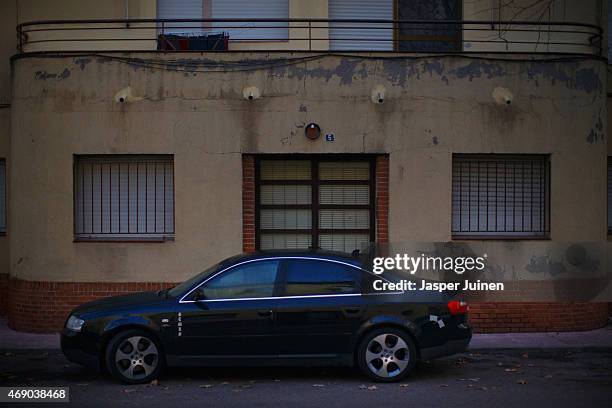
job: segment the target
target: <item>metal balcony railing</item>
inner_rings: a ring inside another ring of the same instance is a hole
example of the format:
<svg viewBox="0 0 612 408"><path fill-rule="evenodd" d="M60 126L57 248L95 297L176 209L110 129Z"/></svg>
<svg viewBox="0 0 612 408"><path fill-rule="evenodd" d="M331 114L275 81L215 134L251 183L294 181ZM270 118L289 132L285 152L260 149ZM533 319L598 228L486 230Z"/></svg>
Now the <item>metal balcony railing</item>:
<svg viewBox="0 0 612 408"><path fill-rule="evenodd" d="M403 20L329 19L109 19L105 20L54 20L26 22L17 26L19 52L54 51L242 51L248 50L271 51L304 51L327 52L332 51L450 53L456 52L577 54L602 57L602 28L595 25L575 22L431 20L421 21Z"/></svg>

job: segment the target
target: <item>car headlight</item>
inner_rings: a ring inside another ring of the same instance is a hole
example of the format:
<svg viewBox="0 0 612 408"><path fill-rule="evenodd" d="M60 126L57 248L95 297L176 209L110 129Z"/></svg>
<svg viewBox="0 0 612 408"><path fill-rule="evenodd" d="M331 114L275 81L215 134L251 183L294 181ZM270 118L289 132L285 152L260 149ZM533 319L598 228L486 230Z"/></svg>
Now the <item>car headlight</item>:
<svg viewBox="0 0 612 408"><path fill-rule="evenodd" d="M66 328L73 331L80 332L85 321L73 315L71 315L66 323Z"/></svg>

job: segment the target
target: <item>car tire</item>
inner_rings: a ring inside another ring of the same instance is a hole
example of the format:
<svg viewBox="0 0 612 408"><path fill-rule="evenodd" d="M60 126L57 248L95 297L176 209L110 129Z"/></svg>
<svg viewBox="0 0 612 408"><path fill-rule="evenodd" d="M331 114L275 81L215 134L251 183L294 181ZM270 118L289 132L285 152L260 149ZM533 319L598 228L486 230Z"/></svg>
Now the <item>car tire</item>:
<svg viewBox="0 0 612 408"><path fill-rule="evenodd" d="M417 358L416 348L410 336L402 329L385 327L378 329L372 330L365 335L360 342L357 351L357 362L359 367L363 373L375 381L380 382L395 382L401 380L414 368Z"/></svg>
<svg viewBox="0 0 612 408"><path fill-rule="evenodd" d="M157 338L149 332L139 329L130 329L118 333L110 340L106 348L105 355L105 359L106 367L114 378L124 383L133 384L147 383L158 377L162 372L165 367L165 359L161 345Z"/></svg>

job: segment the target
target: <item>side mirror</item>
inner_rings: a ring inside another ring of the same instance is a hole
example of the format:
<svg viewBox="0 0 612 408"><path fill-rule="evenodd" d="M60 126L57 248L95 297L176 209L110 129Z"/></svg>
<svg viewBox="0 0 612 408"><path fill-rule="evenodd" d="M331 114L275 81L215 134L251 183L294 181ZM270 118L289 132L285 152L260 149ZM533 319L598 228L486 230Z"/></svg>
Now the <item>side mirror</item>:
<svg viewBox="0 0 612 408"><path fill-rule="evenodd" d="M203 288L199 287L193 293L193 300L196 301L203 300L206 298L204 292Z"/></svg>

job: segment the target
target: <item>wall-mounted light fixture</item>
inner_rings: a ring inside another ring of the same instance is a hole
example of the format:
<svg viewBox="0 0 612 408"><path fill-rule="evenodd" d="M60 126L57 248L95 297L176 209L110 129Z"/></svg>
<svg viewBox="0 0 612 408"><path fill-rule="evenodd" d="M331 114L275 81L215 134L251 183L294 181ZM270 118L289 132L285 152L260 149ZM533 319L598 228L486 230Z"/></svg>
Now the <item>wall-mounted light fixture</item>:
<svg viewBox="0 0 612 408"><path fill-rule="evenodd" d="M243 90L243 97L247 100L252 100L259 99L261 96L261 92L258 87L252 86L248 86L250 87L245 87Z"/></svg>
<svg viewBox="0 0 612 408"><path fill-rule="evenodd" d="M309 123L305 128L305 134L308 139L315 140L319 138L321 134L321 130L319 125L315 123Z"/></svg>
<svg viewBox="0 0 612 408"><path fill-rule="evenodd" d="M379 86L375 86L372 90L371 97L371 101L376 104L380 104L384 103L386 91L385 87L381 85L377 85Z"/></svg>

